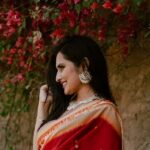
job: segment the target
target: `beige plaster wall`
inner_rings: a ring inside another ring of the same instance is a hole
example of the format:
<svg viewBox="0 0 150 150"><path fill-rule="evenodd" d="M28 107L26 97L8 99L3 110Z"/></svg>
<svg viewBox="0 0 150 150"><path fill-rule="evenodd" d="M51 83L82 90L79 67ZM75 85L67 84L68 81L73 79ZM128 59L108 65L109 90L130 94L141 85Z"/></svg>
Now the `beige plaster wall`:
<svg viewBox="0 0 150 150"><path fill-rule="evenodd" d="M130 46L130 50L129 57L123 61L119 53L113 56L109 56L108 59L110 74L111 86L119 108L122 116L124 129L124 142L125 150L150 150L150 45L148 40L146 41L141 40L140 39L141 43L136 42L131 44ZM111 54L115 49L117 52L117 48L113 47L108 52L108 54Z"/></svg>

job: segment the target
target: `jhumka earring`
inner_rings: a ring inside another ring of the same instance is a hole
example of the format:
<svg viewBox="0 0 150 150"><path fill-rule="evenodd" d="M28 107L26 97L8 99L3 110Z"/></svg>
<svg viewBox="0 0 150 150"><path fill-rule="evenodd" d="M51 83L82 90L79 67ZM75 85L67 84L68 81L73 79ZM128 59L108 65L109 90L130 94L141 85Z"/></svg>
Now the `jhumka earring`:
<svg viewBox="0 0 150 150"><path fill-rule="evenodd" d="M79 78L81 82L82 83L86 84L90 82L92 78L92 77L88 71L86 71L82 72L80 75L79 73Z"/></svg>

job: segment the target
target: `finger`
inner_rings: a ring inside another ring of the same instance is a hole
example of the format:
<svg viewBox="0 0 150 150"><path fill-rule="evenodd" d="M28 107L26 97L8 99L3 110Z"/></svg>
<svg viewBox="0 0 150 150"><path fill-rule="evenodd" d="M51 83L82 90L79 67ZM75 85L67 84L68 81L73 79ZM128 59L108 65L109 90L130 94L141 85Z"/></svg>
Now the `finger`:
<svg viewBox="0 0 150 150"><path fill-rule="evenodd" d="M47 84L46 84L40 87L42 88L39 89L43 90L47 90L48 88Z"/></svg>

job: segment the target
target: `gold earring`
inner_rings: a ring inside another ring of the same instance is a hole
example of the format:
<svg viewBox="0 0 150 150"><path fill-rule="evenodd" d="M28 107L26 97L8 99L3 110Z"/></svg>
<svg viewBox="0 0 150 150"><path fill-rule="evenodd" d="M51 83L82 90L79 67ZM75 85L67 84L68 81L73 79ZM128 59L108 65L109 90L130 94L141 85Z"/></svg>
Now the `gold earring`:
<svg viewBox="0 0 150 150"><path fill-rule="evenodd" d="M88 71L86 71L82 72L80 75L79 73L79 78L81 82L82 83L86 84L90 82L92 78L92 77Z"/></svg>

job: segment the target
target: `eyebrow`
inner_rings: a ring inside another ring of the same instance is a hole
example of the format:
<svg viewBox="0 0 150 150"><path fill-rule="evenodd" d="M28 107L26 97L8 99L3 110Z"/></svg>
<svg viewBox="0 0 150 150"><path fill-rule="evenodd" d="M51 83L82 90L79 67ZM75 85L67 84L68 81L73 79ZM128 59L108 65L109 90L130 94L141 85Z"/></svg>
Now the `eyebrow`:
<svg viewBox="0 0 150 150"><path fill-rule="evenodd" d="M64 65L65 64L61 63L57 65L56 68L60 68L64 66Z"/></svg>

